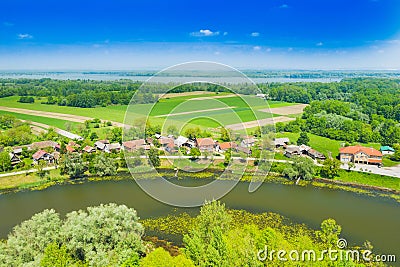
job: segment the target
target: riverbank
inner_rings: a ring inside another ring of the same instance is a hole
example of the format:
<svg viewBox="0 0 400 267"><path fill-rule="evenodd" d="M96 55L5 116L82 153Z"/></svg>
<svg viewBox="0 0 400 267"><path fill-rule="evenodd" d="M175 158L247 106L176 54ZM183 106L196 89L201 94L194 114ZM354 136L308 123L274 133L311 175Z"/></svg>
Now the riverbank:
<svg viewBox="0 0 400 267"><path fill-rule="evenodd" d="M42 190L55 185L70 184L81 184L86 182L114 180L114 181L127 180L132 180L133 178L127 169L120 170L116 176L108 176L102 177L89 175L82 178L70 179L65 175L61 175L58 169L50 170L46 178L42 179L34 173L24 174L0 178L0 194L10 193L28 190ZM308 181L300 180L297 186L312 186L318 188L328 188L336 190L341 190L371 196L387 197L395 200L400 203L400 190L374 185L359 183L350 180L346 181L331 179L327 179L319 177L315 177L312 181ZM193 173L179 172L176 178L176 171L170 168L158 169L162 176L168 179L173 179L177 178L178 180L193 179L204 180L204 183L208 183L211 180L218 179L222 172L220 169L212 169L203 172ZM287 179L279 173L271 172L265 177L254 177L252 171L245 172L241 179L242 182L248 182L254 179L262 180L266 183L271 183L287 185L295 185L295 181ZM156 179L152 173L140 172L135 178L140 175L140 179Z"/></svg>

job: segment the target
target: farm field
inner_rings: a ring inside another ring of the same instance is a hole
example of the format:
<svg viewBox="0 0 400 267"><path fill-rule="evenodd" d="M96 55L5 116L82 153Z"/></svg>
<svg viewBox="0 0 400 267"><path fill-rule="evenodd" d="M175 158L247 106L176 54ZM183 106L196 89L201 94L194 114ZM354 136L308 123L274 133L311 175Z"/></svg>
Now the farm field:
<svg viewBox="0 0 400 267"><path fill-rule="evenodd" d="M165 117L155 117L177 113L185 113L168 118L168 124L181 124L189 120L198 118L190 123L203 127L214 127L218 124L223 122L224 125L253 121L257 119L265 119L272 118L273 114L266 112L260 111L260 109L265 109L265 101L254 96L232 96L225 94L208 93L210 94L192 95L176 96L172 98L166 98L160 99L156 105L150 104L138 104L130 107L129 111L133 118L140 118L149 113L153 124L163 124L165 121ZM124 119L127 105L119 105L103 107L89 108L81 108L53 105L40 104L41 99L36 99L35 103L30 104L18 102L19 96L13 96L11 97L0 98L0 106L30 110L67 114L113 121L121 123ZM274 101L270 101L269 104L271 108L291 106L296 104ZM218 109L204 112L191 113L191 111L201 111L205 109ZM45 123L41 118L38 122ZM57 127L62 128L59 122Z"/></svg>
<svg viewBox="0 0 400 267"><path fill-rule="evenodd" d="M11 112L0 110L0 115L4 115L6 114L15 116L17 118L22 120L36 122L44 124L61 129L66 130L66 125L69 124L73 127L76 127L79 123L63 120L52 118L43 117L30 115L18 113Z"/></svg>

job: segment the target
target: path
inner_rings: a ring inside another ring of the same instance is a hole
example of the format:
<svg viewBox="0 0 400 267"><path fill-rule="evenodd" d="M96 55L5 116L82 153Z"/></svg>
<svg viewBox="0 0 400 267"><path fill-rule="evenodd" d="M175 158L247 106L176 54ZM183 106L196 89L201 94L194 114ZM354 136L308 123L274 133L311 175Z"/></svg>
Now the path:
<svg viewBox="0 0 400 267"><path fill-rule="evenodd" d="M37 172L37 169L30 169L28 170L13 172L6 173L0 174L0 178L3 177L13 176L18 175L32 173ZM42 169L44 170L52 170L57 168L54 166L49 166L51 167L46 167Z"/></svg>
<svg viewBox="0 0 400 267"><path fill-rule="evenodd" d="M262 119L260 120L246 122L228 125L224 127L234 130L242 130L248 128L253 128L253 127L269 125L274 124L278 122L282 122L291 121L295 120L295 118L291 118L283 116L278 116L278 117Z"/></svg>
<svg viewBox="0 0 400 267"><path fill-rule="evenodd" d="M176 116L190 114L195 113L199 113L213 111L229 109L237 108L235 107L223 107L221 108L216 108L200 110L191 111L176 113L168 114L158 115L154 117L165 117Z"/></svg>
<svg viewBox="0 0 400 267"><path fill-rule="evenodd" d="M281 115L285 115L298 114L303 113L304 108L309 105L307 104L296 104L296 105L280 107L265 109L261 109L260 111L269 113Z"/></svg>
<svg viewBox="0 0 400 267"><path fill-rule="evenodd" d="M2 106L0 106L0 110L17 113L30 115L43 117L52 118L69 121L81 123L83 123L87 120L92 120L95 118L91 117L90 117L75 115L61 113L51 112L33 110L18 108L14 108ZM115 126L120 127L124 127L124 123L115 122L111 121L112 125Z"/></svg>

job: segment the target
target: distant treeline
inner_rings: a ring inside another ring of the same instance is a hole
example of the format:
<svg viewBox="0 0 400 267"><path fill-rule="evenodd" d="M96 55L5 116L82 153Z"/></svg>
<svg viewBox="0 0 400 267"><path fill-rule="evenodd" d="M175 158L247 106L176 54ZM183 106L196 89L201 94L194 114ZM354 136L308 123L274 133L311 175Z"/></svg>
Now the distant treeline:
<svg viewBox="0 0 400 267"><path fill-rule="evenodd" d="M108 81L78 80L56 80L45 78L43 79L0 79L0 97L4 97L16 95L20 97L19 101L25 103L31 103L35 100L31 97L40 97L45 99L40 103L52 105L69 106L87 108L99 106L117 105L118 104L125 105L129 104L134 94L141 88L134 99L137 104L153 103L157 100L158 94L163 93L170 89L172 93L196 91L205 91L218 92L229 91L229 89L219 85L200 83L182 85L157 83L150 84L146 83L143 87L141 82L128 80ZM246 85L229 85L232 89L243 94L255 94L257 90L253 84Z"/></svg>
<svg viewBox="0 0 400 267"><path fill-rule="evenodd" d="M344 79L340 82L322 83L318 82L296 83L283 83L260 84L259 86L268 96L272 100L300 103L310 103L315 100L321 101L326 100L339 100L343 102L351 103L351 109L365 114L371 119L373 115L381 115L388 119L393 119L400 122L400 79L354 78L356 79Z"/></svg>

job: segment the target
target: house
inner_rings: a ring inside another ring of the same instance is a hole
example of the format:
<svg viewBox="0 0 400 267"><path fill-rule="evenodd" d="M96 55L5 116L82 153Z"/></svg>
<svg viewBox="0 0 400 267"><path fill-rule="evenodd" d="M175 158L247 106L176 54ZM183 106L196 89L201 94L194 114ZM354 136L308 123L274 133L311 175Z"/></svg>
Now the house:
<svg viewBox="0 0 400 267"><path fill-rule="evenodd" d="M54 157L49 153L43 150L39 150L33 154L32 157L34 161L34 163L36 163L41 160L48 161L46 162L52 163L54 159Z"/></svg>
<svg viewBox="0 0 400 267"><path fill-rule="evenodd" d="M373 148L364 147L359 145L355 145L357 146L352 146L344 147L340 148L339 154L340 158L340 161L344 163L349 163L349 162L365 164L374 164L381 165L382 163L382 156L383 156L381 152Z"/></svg>
<svg viewBox="0 0 400 267"><path fill-rule="evenodd" d="M170 153L176 153L178 151L176 146L175 146L174 142L170 142L172 143L168 143L164 149L166 149L164 150Z"/></svg>
<svg viewBox="0 0 400 267"><path fill-rule="evenodd" d="M15 154L12 152L9 153L11 164L13 166L21 162L20 158Z"/></svg>
<svg viewBox="0 0 400 267"><path fill-rule="evenodd" d="M122 146L125 151L130 152L137 150L141 148L146 149L147 147L150 148L150 146L146 145L146 143L144 139L137 139L139 140L124 141Z"/></svg>
<svg viewBox="0 0 400 267"><path fill-rule="evenodd" d="M235 149L239 152L240 152L244 153L248 155L250 155L252 152L251 148L244 147L240 146L239 146Z"/></svg>
<svg viewBox="0 0 400 267"><path fill-rule="evenodd" d="M311 149L307 150L306 154L312 158L313 159L325 160L326 158L324 154L323 156L323 154L319 152L314 149L310 148Z"/></svg>
<svg viewBox="0 0 400 267"><path fill-rule="evenodd" d="M64 130L58 129L57 128L56 132L61 135L69 139L73 140L77 140L81 141L85 139L84 138L80 136Z"/></svg>
<svg viewBox="0 0 400 267"><path fill-rule="evenodd" d="M310 147L306 145L303 144L299 146L299 149L302 154L308 154L308 151L311 150L311 147Z"/></svg>
<svg viewBox="0 0 400 267"><path fill-rule="evenodd" d="M66 150L69 154L70 153L76 152L75 148L73 146L67 145L66 146Z"/></svg>
<svg viewBox="0 0 400 267"><path fill-rule="evenodd" d="M104 151L108 153L115 152L119 152L121 149L121 145L118 143L112 143L110 144L106 144Z"/></svg>
<svg viewBox="0 0 400 267"><path fill-rule="evenodd" d="M96 141L94 145L96 149L104 151L105 149L107 144L109 144L109 141L107 140L100 140Z"/></svg>
<svg viewBox="0 0 400 267"><path fill-rule="evenodd" d="M274 144L276 148L282 147L286 147L290 142L289 138L277 138L274 140Z"/></svg>
<svg viewBox="0 0 400 267"><path fill-rule="evenodd" d="M395 153L395 149L389 146L382 146L381 145L380 150L383 155L393 155Z"/></svg>
<svg viewBox="0 0 400 267"><path fill-rule="evenodd" d="M182 146L191 148L196 146L196 144L192 141L185 137L181 136L178 137L178 138L174 140L175 147L176 145L178 148L182 147Z"/></svg>
<svg viewBox="0 0 400 267"><path fill-rule="evenodd" d="M256 97L264 99L266 99L267 94L266 96L266 94L265 94L260 93L256 94Z"/></svg>
<svg viewBox="0 0 400 267"><path fill-rule="evenodd" d="M89 153L93 153L97 151L96 150L94 147L90 146L85 146L83 150L83 152Z"/></svg>
<svg viewBox="0 0 400 267"><path fill-rule="evenodd" d="M174 140L173 138L163 137L162 136L159 140L159 142L162 148L166 151L171 153L176 151L175 147Z"/></svg>
<svg viewBox="0 0 400 267"><path fill-rule="evenodd" d="M297 156L301 154L300 147L295 145L288 145L285 150L284 155L287 157Z"/></svg>
<svg viewBox="0 0 400 267"><path fill-rule="evenodd" d="M197 138L196 141L197 147L198 147L200 151L204 151L213 152L215 143L213 139L211 138Z"/></svg>
<svg viewBox="0 0 400 267"><path fill-rule="evenodd" d="M48 141L44 141L36 142L32 143L29 147L30 149L34 150L38 149L51 148L55 149L58 144L57 142L50 140L46 140Z"/></svg>
<svg viewBox="0 0 400 267"><path fill-rule="evenodd" d="M221 153L223 153L230 149L233 150L237 149L238 145L236 143L232 142L225 142L221 143L218 143L216 146L216 150Z"/></svg>
<svg viewBox="0 0 400 267"><path fill-rule="evenodd" d="M23 148L21 147L14 147L12 153L15 155L20 156L22 154L23 150Z"/></svg>
<svg viewBox="0 0 400 267"><path fill-rule="evenodd" d="M240 145L241 147L245 147L249 148L253 146L257 140L254 137L250 136L246 136L242 141Z"/></svg>

